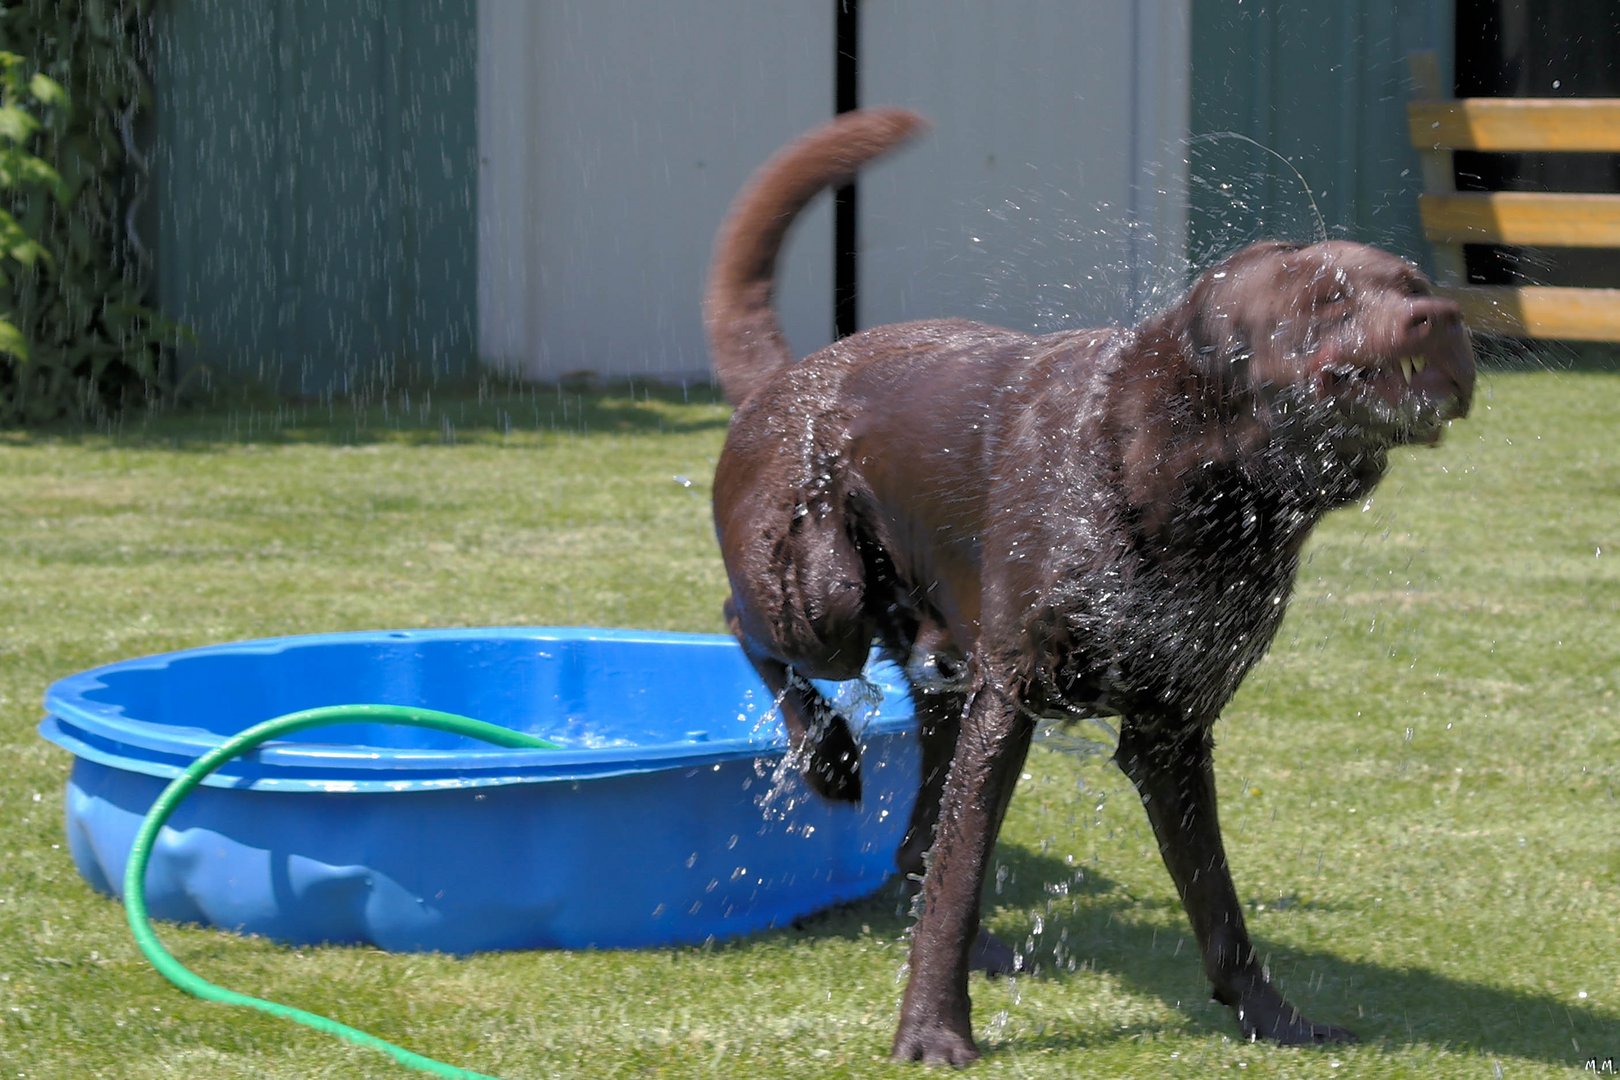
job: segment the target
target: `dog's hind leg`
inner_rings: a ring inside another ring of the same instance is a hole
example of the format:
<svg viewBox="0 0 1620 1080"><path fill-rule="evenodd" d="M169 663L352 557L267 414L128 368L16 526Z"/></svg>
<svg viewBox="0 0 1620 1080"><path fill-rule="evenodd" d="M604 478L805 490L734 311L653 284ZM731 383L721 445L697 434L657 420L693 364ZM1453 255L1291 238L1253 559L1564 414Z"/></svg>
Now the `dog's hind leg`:
<svg viewBox="0 0 1620 1080"><path fill-rule="evenodd" d="M728 625L779 706L793 751L812 790L832 800L859 802L859 748L843 715L815 688L810 679L846 680L858 677L866 666L879 626L868 608L867 564L851 533L841 500L834 497L831 466L811 485L790 490L787 498L767 485L745 481L726 469L727 457L716 477L716 521L733 591L724 608Z"/></svg>
<svg viewBox="0 0 1620 1080"><path fill-rule="evenodd" d="M844 716L814 685L791 666L754 648L742 630L733 601L726 601L726 619L748 659L776 701L789 735L791 753L800 760L802 773L811 789L830 800L859 803L861 796L859 769L860 749Z"/></svg>
<svg viewBox="0 0 1620 1080"><path fill-rule="evenodd" d="M1126 720L1115 759L1137 789L1147 811L1164 860L1191 921L1215 999L1234 1008L1244 1037L1266 1039L1287 1045L1353 1041L1355 1036L1346 1029L1307 1020L1274 989L1251 944L1227 865L1217 817L1212 758L1213 742L1207 725L1196 725L1189 730L1170 732Z"/></svg>

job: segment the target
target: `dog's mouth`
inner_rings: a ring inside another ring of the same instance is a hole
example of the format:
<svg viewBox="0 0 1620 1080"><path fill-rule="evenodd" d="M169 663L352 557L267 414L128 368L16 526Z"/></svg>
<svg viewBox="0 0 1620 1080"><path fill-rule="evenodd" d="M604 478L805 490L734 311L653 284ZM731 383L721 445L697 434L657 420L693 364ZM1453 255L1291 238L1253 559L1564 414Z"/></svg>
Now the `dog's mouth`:
<svg viewBox="0 0 1620 1080"><path fill-rule="evenodd" d="M1470 404L1473 378L1473 363L1423 352L1416 352L1373 358L1320 354L1310 366L1315 399L1330 408L1335 421L1357 429L1363 436L1385 444L1418 443L1432 445L1439 443L1449 421L1466 416Z"/></svg>

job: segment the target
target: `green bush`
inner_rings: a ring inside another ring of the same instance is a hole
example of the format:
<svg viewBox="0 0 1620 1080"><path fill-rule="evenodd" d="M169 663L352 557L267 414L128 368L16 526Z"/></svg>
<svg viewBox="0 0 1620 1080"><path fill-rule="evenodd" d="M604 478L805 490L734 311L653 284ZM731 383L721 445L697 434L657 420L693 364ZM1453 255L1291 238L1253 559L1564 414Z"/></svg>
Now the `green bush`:
<svg viewBox="0 0 1620 1080"><path fill-rule="evenodd" d="M33 193L43 190L65 203L65 188L57 172L47 163L27 150L41 123L25 107L28 100L47 107L62 102L64 95L59 83L40 73L25 82L22 71L24 59L14 53L0 51L0 187L9 193ZM0 205L0 288L11 289L14 268L31 269L40 261L51 262L50 253L5 205ZM16 363L26 363L30 357L27 339L19 329L9 308L0 314L0 352Z"/></svg>
<svg viewBox="0 0 1620 1080"><path fill-rule="evenodd" d="M158 392L163 382L164 347L179 330L141 302L140 259L124 220L134 200L138 163L131 128L136 113L150 103L149 86L140 66L152 0L23 0L0 9L0 350L0 426L59 419L97 417Z"/></svg>

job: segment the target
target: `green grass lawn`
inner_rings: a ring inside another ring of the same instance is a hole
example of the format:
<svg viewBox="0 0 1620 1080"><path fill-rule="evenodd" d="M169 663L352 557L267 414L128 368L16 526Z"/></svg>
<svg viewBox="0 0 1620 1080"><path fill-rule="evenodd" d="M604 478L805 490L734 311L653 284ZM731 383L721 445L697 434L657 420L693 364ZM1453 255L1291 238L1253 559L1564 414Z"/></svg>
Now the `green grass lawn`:
<svg viewBox="0 0 1620 1080"><path fill-rule="evenodd" d="M1309 1014L1356 1028L1361 1045L1318 1052L1242 1044L1225 1009L1210 1004L1184 919L1128 782L1101 757L1036 750L1011 811L986 912L996 932L1026 947L1034 973L974 987L976 1031L987 1052L973 1076L1525 1076L1557 1074L1620 1050L1620 373L1501 371L1484 375L1474 413L1439 450L1401 452L1373 501L1332 516L1312 542L1286 625L1218 728L1223 813L1234 874L1275 977ZM706 395L542 392L390 400L363 410L347 404L128 419L117 431L0 433L0 899L0 1075L35 1077L379 1077L407 1075L385 1058L280 1021L189 999L162 981L136 952L117 906L82 883L65 850L60 807L69 756L34 735L47 683L86 667L150 652L256 636L348 629L542 623L719 630L724 584L708 521L708 487L727 412ZM163 928L178 958L216 982L339 1018L426 1054L500 1076L920 1076L885 1060L901 991L906 921L890 894L800 926L711 947L645 951L493 954L463 960L350 948L291 949L202 929Z"/></svg>

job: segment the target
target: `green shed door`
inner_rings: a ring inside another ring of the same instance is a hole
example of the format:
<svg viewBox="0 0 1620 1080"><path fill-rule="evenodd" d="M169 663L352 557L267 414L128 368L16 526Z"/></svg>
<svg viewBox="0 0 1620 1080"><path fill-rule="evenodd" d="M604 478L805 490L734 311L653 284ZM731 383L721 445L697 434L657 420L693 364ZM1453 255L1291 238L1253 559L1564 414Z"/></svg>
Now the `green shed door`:
<svg viewBox="0 0 1620 1080"><path fill-rule="evenodd" d="M183 372L202 370L214 381L255 380L286 395L325 395L386 385L399 376L439 378L472 370L476 351L476 169L474 0L265 0L174 0L158 7L155 68L157 126L152 168L158 219L158 293L165 311L195 328L199 341L184 359Z"/></svg>
<svg viewBox="0 0 1620 1080"><path fill-rule="evenodd" d="M1405 108L1411 91L1406 56L1413 50L1434 49L1449 71L1454 0L1193 0L1189 255L1197 266L1246 242L1266 237L1311 241L1320 232L1384 245L1422 262L1428 258L1417 215L1417 196L1422 188L1417 158L1409 146Z"/></svg>

